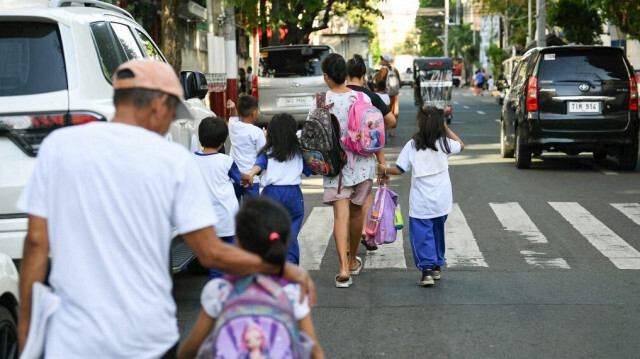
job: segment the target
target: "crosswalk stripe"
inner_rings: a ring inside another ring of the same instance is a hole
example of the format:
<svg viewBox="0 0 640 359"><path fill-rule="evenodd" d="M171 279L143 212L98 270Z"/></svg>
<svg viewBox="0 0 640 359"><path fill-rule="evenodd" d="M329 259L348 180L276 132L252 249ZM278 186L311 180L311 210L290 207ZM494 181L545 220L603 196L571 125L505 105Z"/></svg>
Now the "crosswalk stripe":
<svg viewBox="0 0 640 359"><path fill-rule="evenodd" d="M613 203L610 205L617 209L638 225L640 225L640 204L636 203Z"/></svg>
<svg viewBox="0 0 640 359"><path fill-rule="evenodd" d="M447 247L445 255L448 267L464 266L469 267L488 267L474 237L472 232L458 204L454 202L452 212L449 216L445 224L445 242Z"/></svg>
<svg viewBox="0 0 640 359"><path fill-rule="evenodd" d="M640 253L605 225L597 219L581 205L575 202L549 202L550 205L559 213L598 250L604 255L617 267L621 269L640 269Z"/></svg>
<svg viewBox="0 0 640 359"><path fill-rule="evenodd" d="M548 244L546 237L540 231L523 209L517 202L509 202L507 203L489 203L492 209L505 230L516 233L524 237L532 243L539 244ZM535 267L569 269L570 267L564 259L549 257L546 253L529 250L522 250L521 253L527 263Z"/></svg>
<svg viewBox="0 0 640 359"><path fill-rule="evenodd" d="M314 207L304 224L299 234L298 238L300 250L300 266L305 269L310 270L319 270L322 259L324 256L330 238L333 232L333 207Z"/></svg>
<svg viewBox="0 0 640 359"><path fill-rule="evenodd" d="M365 267L370 269L375 268L379 269L382 268L392 268L407 269L404 252L403 237L403 231L398 229L395 243L380 245L376 251L367 251L365 262ZM398 206L398 210L400 210L400 206Z"/></svg>

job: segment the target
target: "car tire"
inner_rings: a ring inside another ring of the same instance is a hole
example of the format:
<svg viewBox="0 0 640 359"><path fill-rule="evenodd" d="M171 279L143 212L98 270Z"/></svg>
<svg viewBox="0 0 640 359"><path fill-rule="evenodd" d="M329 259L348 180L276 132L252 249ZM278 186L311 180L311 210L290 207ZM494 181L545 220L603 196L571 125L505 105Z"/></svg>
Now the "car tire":
<svg viewBox="0 0 640 359"><path fill-rule="evenodd" d="M527 146L523 145L522 140L523 136L521 126L518 126L516 130L515 148L515 152L514 154L516 167L520 169L526 169L530 168L531 160L531 155L532 155L531 151Z"/></svg>
<svg viewBox="0 0 640 359"><path fill-rule="evenodd" d="M619 164L619 169L627 171L633 171L636 169L638 158L638 154L639 146L637 137L636 136L631 145L623 146L620 149L618 158Z"/></svg>
<svg viewBox="0 0 640 359"><path fill-rule="evenodd" d="M18 342L16 322L8 309L4 307L0 307L0 358L6 358L11 359L18 358Z"/></svg>
<svg viewBox="0 0 640 359"><path fill-rule="evenodd" d="M500 140L501 145L501 149L500 153L502 158L513 158L514 156L514 150L512 146L511 149L505 139L504 123L502 122L501 121Z"/></svg>

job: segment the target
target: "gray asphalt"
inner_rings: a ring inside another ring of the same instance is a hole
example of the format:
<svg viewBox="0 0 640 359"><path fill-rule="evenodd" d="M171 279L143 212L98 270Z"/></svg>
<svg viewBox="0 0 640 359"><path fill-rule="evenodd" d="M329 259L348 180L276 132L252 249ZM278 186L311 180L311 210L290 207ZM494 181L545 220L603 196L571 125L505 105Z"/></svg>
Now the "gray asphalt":
<svg viewBox="0 0 640 359"><path fill-rule="evenodd" d="M473 97L468 89L455 89L453 96L453 121L450 126L470 148L460 155L463 160L450 166L455 201L460 206L489 266L485 268L444 268L443 279L431 288L420 288L417 284L420 274L412 262L408 231L404 231L405 256L408 270L379 269L368 271L366 265L349 289L336 289L332 283L338 264L332 239L323 258L320 270L311 272L318 289L318 304L311 314L327 358L640 358L640 276L638 271L618 269L557 213L547 202L577 202L636 249L640 250L639 226L615 210L609 203L640 203L639 172L618 172L614 158L599 164L588 154L573 156L544 154L533 161L531 170L517 170L512 160L499 157L499 126L500 108L490 96ZM538 268L527 264L519 252L528 246L526 239L505 231L489 206L493 202L518 202L548 240L544 251L550 256L563 258L571 269ZM199 311L199 293L208 278L182 273L176 276L174 289L181 335L187 334ZM389 140L386 151L392 163L415 129L415 109L409 88L401 93L401 114L397 136ZM409 176L395 177L391 187L400 195L405 224L408 220ZM307 216L313 207L322 206L320 193L304 195ZM358 254L364 257L366 251L362 247Z"/></svg>

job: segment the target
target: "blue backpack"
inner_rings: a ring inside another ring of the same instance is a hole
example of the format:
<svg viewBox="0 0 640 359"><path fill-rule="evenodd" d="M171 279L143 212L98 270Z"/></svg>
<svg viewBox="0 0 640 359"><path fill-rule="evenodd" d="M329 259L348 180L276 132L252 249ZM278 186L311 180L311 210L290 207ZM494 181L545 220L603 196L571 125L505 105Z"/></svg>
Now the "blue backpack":
<svg viewBox="0 0 640 359"><path fill-rule="evenodd" d="M253 354L260 354L266 359L306 359L311 357L314 341L304 333L300 332L294 314L292 305L284 292L282 280L274 277L259 275L253 275L242 278L226 277L234 285L234 289L223 305L220 314L216 319L213 332L201 345L196 358L234 359L241 359L248 358Z"/></svg>

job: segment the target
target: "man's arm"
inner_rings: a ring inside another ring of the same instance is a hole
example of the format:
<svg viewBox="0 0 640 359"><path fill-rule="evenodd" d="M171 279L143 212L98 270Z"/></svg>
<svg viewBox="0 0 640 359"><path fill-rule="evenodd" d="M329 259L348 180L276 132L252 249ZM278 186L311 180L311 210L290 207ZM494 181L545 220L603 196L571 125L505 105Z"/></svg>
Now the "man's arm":
<svg viewBox="0 0 640 359"><path fill-rule="evenodd" d="M212 227L207 227L192 232L183 234L185 241L194 251L203 266L208 267L213 267L227 273L234 275L243 276L255 273L259 273L275 275L280 273L281 269L279 266L265 262L262 258L255 254L245 251L238 247L233 246L223 242L219 239ZM289 263L286 263L283 269L282 276L287 279L300 284L302 289L301 301L304 295L309 295L309 302L311 306L315 306L316 296L315 287L308 272L307 271Z"/></svg>
<svg viewBox="0 0 640 359"><path fill-rule="evenodd" d="M24 349L29 329L32 299L32 290L34 282L43 282L47 272L49 249L49 242L47 228L47 220L44 218L30 215L28 222L28 231L24 243L23 256L20 267L20 278L19 282L20 298L20 318L18 326L18 334L20 353Z"/></svg>

